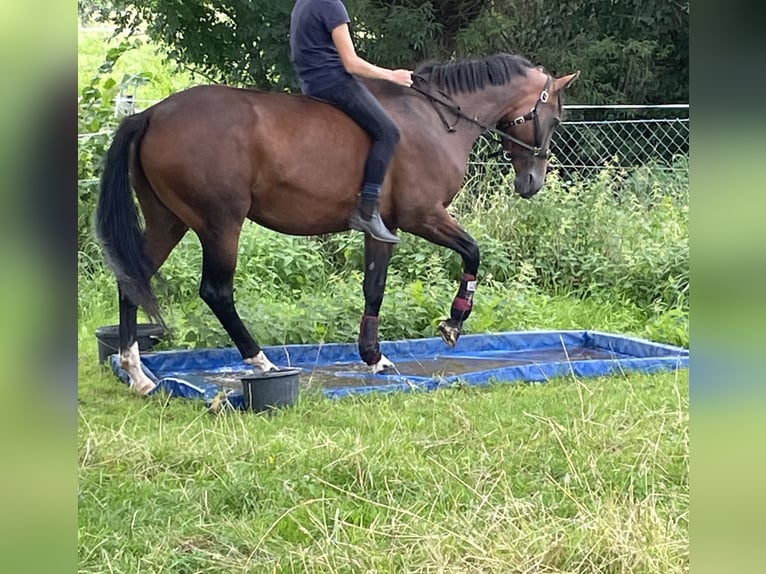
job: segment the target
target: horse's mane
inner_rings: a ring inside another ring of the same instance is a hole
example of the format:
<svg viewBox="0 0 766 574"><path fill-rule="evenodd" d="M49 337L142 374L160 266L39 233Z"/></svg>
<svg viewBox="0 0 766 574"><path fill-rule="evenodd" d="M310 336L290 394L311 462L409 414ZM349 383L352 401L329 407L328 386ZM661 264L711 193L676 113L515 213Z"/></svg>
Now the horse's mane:
<svg viewBox="0 0 766 574"><path fill-rule="evenodd" d="M523 57L504 53L500 53L479 59L462 59L445 63L431 62L426 62L418 66L414 73L426 78L440 88L450 93L475 91L481 89L487 85L502 85L508 82L512 77L520 75L525 76L528 69L533 68L533 64Z"/></svg>

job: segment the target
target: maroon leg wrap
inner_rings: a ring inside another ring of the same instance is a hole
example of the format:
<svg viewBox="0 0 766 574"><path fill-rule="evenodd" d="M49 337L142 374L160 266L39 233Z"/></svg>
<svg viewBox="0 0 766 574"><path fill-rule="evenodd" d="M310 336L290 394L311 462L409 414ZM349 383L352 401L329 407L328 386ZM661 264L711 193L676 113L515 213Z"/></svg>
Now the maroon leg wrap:
<svg viewBox="0 0 766 574"><path fill-rule="evenodd" d="M452 304L450 315L452 319L461 323L467 319L471 312L473 303L473 298L476 288L476 278L473 274L464 273L460 285L458 292Z"/></svg>

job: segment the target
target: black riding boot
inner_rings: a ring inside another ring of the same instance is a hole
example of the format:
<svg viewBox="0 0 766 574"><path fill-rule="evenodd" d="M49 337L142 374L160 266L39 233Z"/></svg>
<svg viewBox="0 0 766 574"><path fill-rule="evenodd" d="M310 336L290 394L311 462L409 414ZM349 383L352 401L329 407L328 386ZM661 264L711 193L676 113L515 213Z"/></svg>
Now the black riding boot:
<svg viewBox="0 0 766 574"><path fill-rule="evenodd" d="M400 241L398 237L394 235L387 229L380 216L379 209L379 199L362 196L356 211L351 217L349 224L349 228L367 233L375 239L382 242L396 244Z"/></svg>

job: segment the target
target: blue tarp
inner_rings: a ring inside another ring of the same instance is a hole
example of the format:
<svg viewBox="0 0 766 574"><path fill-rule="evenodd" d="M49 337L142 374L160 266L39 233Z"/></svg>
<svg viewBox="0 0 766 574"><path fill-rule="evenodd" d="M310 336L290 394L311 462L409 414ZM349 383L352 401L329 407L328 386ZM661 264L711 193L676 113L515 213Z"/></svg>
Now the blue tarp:
<svg viewBox="0 0 766 574"><path fill-rule="evenodd" d="M405 392L417 389L429 391L458 382L471 385L486 385L492 382L541 382L560 376L592 377L630 371L654 372L688 367L689 353L687 349L619 335L589 331L535 331L463 335L455 348L450 349L438 338L381 342L381 350L398 368L399 372L375 375L360 361L356 343L269 346L262 348L271 361L279 366L300 367L302 387L315 376L323 382L318 388L330 398L374 392ZM153 352L141 355L144 371L158 386L153 392L164 391L172 396L204 400L208 404L223 391L232 405L240 409L245 406L241 388L231 384L247 373L249 368L242 360L237 348ZM128 382L127 373L121 369L116 355L111 355L111 366L121 380Z"/></svg>

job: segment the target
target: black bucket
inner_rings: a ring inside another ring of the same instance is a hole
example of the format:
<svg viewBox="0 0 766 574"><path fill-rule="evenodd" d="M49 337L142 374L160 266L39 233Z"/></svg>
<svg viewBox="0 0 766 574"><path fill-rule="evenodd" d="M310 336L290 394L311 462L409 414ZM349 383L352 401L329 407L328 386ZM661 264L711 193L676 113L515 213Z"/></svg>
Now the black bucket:
<svg viewBox="0 0 766 574"><path fill-rule="evenodd" d="M95 332L98 343L98 351L99 363L105 362L111 354L118 353L119 347L119 326L116 325L98 327ZM137 324L137 340L140 352L149 352L164 337L165 333L163 327L158 324L147 323L147 324Z"/></svg>
<svg viewBox="0 0 766 574"><path fill-rule="evenodd" d="M246 408L258 412L263 412L295 405L299 395L299 375L301 368L290 368L256 375L242 377L241 379Z"/></svg>

